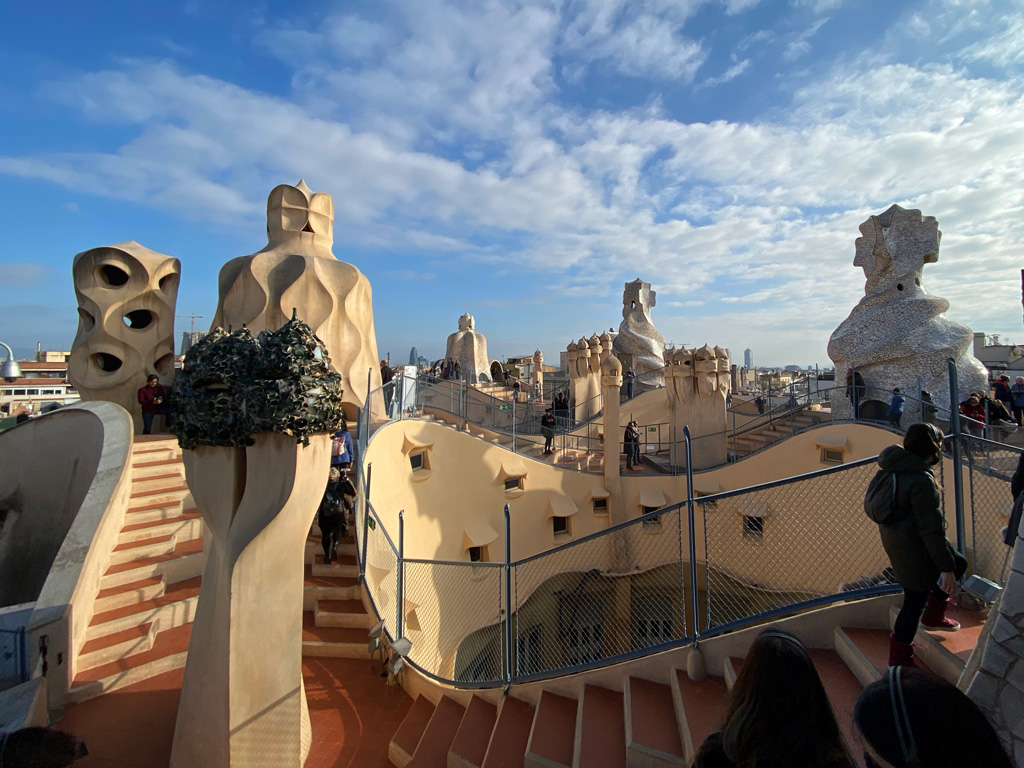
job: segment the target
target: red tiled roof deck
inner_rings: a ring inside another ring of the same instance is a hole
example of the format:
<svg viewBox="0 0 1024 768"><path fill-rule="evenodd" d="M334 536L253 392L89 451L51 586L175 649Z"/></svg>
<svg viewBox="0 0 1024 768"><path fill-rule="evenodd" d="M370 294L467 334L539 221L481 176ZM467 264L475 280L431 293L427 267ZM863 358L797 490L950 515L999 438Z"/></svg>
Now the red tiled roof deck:
<svg viewBox="0 0 1024 768"><path fill-rule="evenodd" d="M312 728L312 747L304 768L389 768L388 743L413 701L401 690L389 689L376 671L370 671L370 660L337 658L305 658L303 662L303 674ZM178 669L82 703L70 705L58 728L73 733L87 744L90 755L75 763L83 768L163 768L169 765L173 735L184 670Z"/></svg>

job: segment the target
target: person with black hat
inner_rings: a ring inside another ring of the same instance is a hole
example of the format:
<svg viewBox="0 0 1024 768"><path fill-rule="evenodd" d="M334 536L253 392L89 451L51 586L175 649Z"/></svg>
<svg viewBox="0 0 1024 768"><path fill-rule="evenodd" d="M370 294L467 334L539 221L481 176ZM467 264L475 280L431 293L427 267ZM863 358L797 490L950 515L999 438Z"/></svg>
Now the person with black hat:
<svg viewBox="0 0 1024 768"><path fill-rule="evenodd" d="M552 454L552 447L556 421L551 407L547 407L540 421L541 427L541 432L545 440L544 450L543 455L548 455Z"/></svg>

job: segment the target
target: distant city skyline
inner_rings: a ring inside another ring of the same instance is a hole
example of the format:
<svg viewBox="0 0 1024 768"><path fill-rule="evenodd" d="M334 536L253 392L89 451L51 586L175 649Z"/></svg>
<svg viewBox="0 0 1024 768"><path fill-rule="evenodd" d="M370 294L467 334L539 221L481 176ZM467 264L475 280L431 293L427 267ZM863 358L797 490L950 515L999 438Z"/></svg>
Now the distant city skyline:
<svg viewBox="0 0 1024 768"><path fill-rule="evenodd" d="M938 263L926 266L921 284L950 302L949 319L1008 341L1021 341L1020 252L1024 231L1019 189L1024 170L1024 7L994 0L789 0L585 1L352 0L334 5L298 0L289 4L137 4L110 14L80 3L8 8L0 53L4 72L4 143L0 151L0 340L31 354L38 339L47 348L70 348L79 322L70 266L76 252L132 239L183 262L174 340L190 329L189 316L214 317L220 266L264 247L266 195L277 184L304 181L335 199L335 256L360 268L372 285L378 352L404 361L411 345L437 360L463 312L471 312L495 359L540 350L553 361L571 340L620 325L622 285L640 277L658 292L652 321L663 336L679 344L755 350L758 366L805 358L828 366L827 339L863 296L864 274L852 264L859 223L896 203L936 217L944 234Z"/></svg>

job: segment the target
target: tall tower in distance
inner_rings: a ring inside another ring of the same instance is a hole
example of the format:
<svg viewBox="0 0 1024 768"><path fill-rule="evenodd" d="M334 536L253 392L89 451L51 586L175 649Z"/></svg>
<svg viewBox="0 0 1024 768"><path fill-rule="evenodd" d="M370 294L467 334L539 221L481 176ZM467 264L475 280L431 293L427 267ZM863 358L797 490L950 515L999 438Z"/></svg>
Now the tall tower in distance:
<svg viewBox="0 0 1024 768"><path fill-rule="evenodd" d="M748 348L744 350L744 367L747 369L751 369L754 367L753 360L753 355L751 349Z"/></svg>

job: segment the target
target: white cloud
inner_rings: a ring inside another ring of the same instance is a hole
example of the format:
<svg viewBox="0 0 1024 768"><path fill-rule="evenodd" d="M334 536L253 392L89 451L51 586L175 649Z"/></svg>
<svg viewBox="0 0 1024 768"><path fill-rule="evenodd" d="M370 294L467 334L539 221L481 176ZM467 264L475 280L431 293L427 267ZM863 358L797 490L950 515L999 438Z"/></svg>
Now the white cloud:
<svg viewBox="0 0 1024 768"><path fill-rule="evenodd" d="M748 58L733 64L722 75L708 78L700 84L700 88L713 87L731 81L745 72L753 62Z"/></svg>

